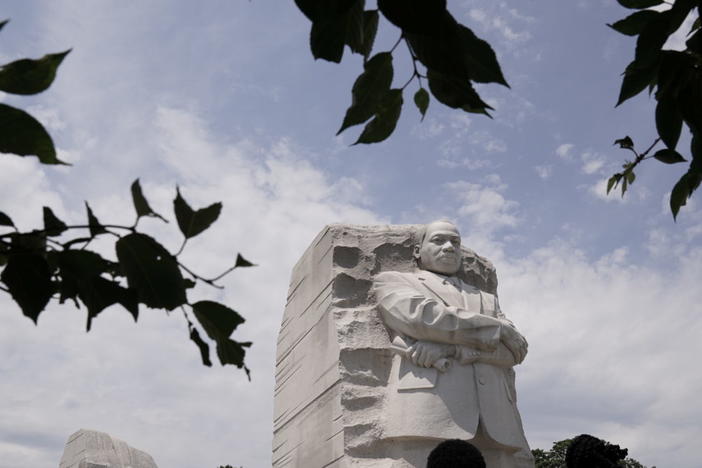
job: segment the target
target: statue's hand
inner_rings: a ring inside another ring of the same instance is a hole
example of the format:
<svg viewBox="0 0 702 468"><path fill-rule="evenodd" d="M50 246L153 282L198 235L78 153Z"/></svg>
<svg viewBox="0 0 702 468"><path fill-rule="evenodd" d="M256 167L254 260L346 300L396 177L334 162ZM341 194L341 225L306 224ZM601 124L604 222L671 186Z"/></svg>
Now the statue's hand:
<svg viewBox="0 0 702 468"><path fill-rule="evenodd" d="M437 360L448 356L447 348L453 348L444 344L425 341L417 341L408 348L408 355L413 364L427 368L432 367Z"/></svg>
<svg viewBox="0 0 702 468"><path fill-rule="evenodd" d="M515 361L518 364L522 362L526 356L528 348L528 344L525 338L517 331L509 325L503 325L501 331L501 340L512 353L514 355Z"/></svg>

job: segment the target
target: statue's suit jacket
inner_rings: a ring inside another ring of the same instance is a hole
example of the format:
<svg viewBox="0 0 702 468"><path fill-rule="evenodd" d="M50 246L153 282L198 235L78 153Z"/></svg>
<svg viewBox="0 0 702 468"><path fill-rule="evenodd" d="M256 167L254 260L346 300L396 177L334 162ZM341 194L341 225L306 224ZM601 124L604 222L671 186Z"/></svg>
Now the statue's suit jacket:
<svg viewBox="0 0 702 468"><path fill-rule="evenodd" d="M480 420L489 438L506 448L529 450L516 404L513 366L517 364L511 352L499 341L500 327L513 325L501 312L495 295L479 290L455 277L446 277L424 270L407 273L389 271L378 274L373 283L380 313L390 330L409 344L417 340L421 340L456 345L458 355L448 370L443 373L434 368L423 368L412 364L411 360L398 354L394 358L390 377L383 437L417 437L441 439L473 439Z"/></svg>

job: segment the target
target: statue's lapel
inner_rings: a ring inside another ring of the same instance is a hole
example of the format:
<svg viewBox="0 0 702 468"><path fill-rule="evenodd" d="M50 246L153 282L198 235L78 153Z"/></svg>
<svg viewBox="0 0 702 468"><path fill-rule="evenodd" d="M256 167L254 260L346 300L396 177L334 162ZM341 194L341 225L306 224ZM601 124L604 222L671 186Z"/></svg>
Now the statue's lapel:
<svg viewBox="0 0 702 468"><path fill-rule="evenodd" d="M460 290L444 277L427 271L421 271L418 278L425 290L427 292L446 306L465 307L464 298Z"/></svg>

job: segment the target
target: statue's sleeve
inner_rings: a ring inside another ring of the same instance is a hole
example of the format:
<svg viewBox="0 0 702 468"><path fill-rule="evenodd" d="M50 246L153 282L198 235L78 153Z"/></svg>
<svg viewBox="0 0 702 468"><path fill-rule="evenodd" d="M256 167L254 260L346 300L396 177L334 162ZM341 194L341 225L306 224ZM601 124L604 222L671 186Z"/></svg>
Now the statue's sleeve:
<svg viewBox="0 0 702 468"><path fill-rule="evenodd" d="M394 331L416 339L474 347L479 349L494 350L500 339L501 320L478 313L448 306L422 292L404 273L388 271L378 274L374 281L374 290L381 315L387 326Z"/></svg>

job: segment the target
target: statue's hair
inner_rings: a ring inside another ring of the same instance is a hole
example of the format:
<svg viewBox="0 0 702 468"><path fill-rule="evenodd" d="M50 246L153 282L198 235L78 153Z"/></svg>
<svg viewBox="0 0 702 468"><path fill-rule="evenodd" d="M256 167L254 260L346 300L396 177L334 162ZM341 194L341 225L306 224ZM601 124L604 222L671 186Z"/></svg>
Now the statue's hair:
<svg viewBox="0 0 702 468"><path fill-rule="evenodd" d="M449 223L457 227L455 222L447 218L441 218L422 225L416 229L415 238L417 245L421 246L423 243L426 236L427 228L428 225L439 222Z"/></svg>
<svg viewBox="0 0 702 468"><path fill-rule="evenodd" d="M467 441L456 439L443 441L434 448L428 456L426 468L444 468L448 467L455 468L485 468L486 464L482 455L478 449Z"/></svg>

